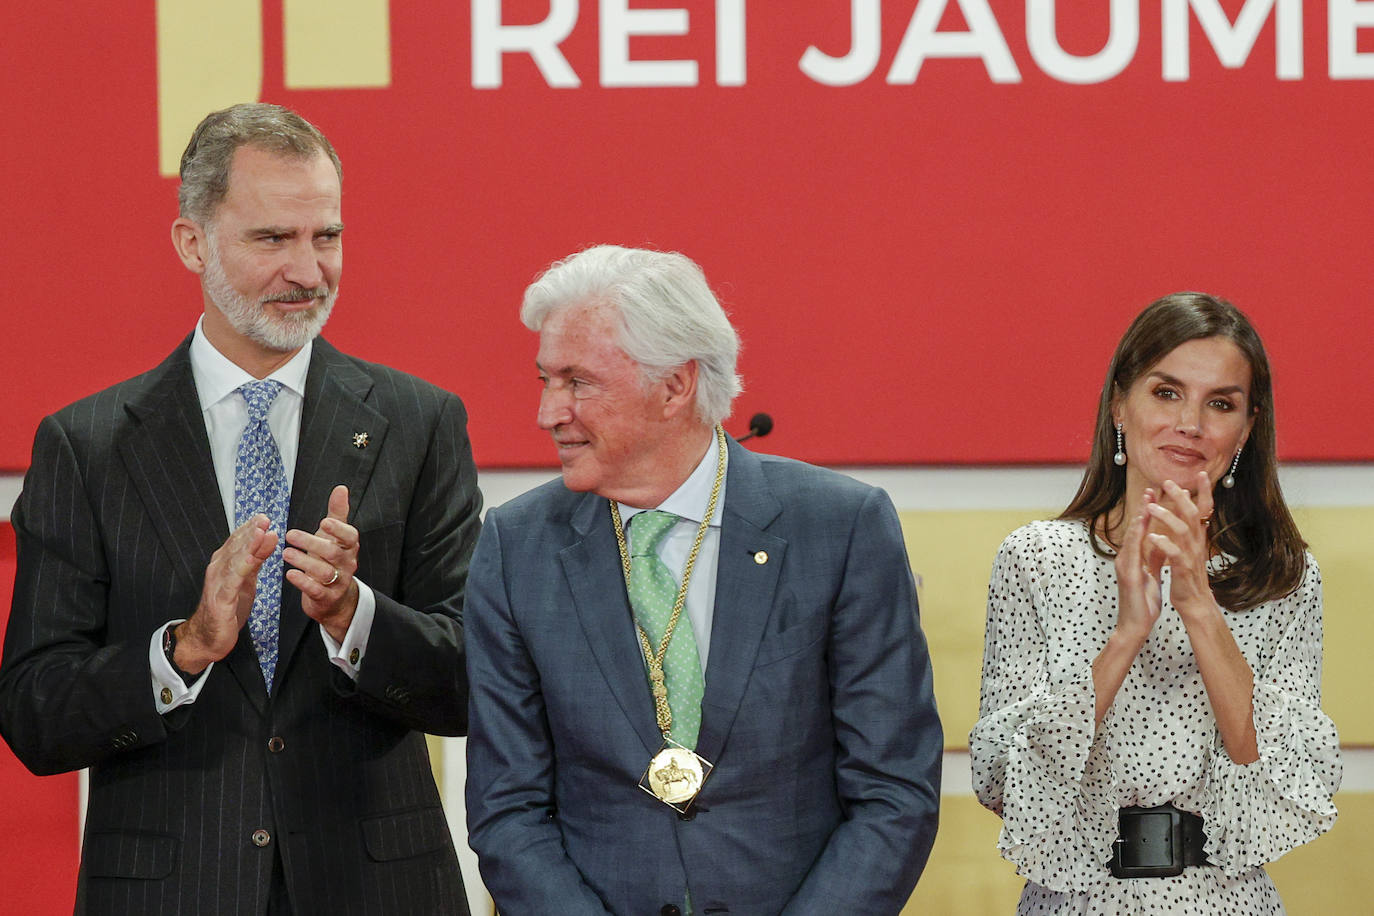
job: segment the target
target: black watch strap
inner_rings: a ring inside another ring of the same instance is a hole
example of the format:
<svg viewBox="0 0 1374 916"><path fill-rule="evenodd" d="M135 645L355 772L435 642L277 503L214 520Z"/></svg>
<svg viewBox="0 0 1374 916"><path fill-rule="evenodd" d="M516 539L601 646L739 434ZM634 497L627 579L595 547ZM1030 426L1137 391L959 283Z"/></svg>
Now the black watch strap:
<svg viewBox="0 0 1374 916"><path fill-rule="evenodd" d="M188 687L196 680L197 676L190 674L179 667L175 661L175 652L177 641L175 630L179 624L173 624L166 627L163 632L162 646L166 659L183 682Z"/></svg>

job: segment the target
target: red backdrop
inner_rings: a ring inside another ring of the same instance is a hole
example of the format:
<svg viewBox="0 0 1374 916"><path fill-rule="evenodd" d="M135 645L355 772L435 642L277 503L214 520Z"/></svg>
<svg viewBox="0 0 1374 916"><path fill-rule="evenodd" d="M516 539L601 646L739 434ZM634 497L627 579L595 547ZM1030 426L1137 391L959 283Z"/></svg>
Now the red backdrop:
<svg viewBox="0 0 1374 916"><path fill-rule="evenodd" d="M631 58L698 61L696 86L603 87L598 3L555 0L390 3L389 76L383 87L287 89L284 74L286 20L304 10L352 9L357 3L263 0L257 98L293 106L330 134L346 163L347 274L329 336L345 349L419 373L461 393L470 407L477 458L485 467L551 464L550 448L534 427L534 340L515 319L521 289L547 262L599 241L680 249L700 261L743 332L746 387L732 431L756 410L770 410L779 424L766 449L826 463L1062 462L1082 460L1101 375L1114 342L1137 309L1164 292L1193 287L1229 296L1256 319L1276 365L1281 453L1288 459L1374 460L1374 426L1364 421L1374 388L1365 364L1374 325L1368 298L1374 194L1369 165L1374 82L1374 2L1277 0L1244 59L1201 24L1216 2L1191 0L1183 27L1165 28L1161 2L1119 4L1131 15L1111 29L1102 0L1059 0L1056 39L1068 54L1092 56L1136 26L1137 43L1108 79L1077 85L1052 75L1027 40L1027 10L1055 6L1042 0L855 0L860 13L881 9L875 60L848 85L827 85L798 66L810 47L838 59L852 47L850 1L719 3L727 26L744 9L743 54L721 50L726 71L744 62L742 85L717 85L717 3L700 0L635 0L634 9L685 9L688 34L632 37ZM196 281L175 262L168 239L176 181L159 175L158 1L72 0L64 5L9 4L0 67L0 189L6 227L0 251L0 291L7 347L0 412L0 469L23 469L37 419L71 400L153 365L190 330L200 306ZM75 777L31 778L0 749L0 783L14 854L0 859L16 911L40 912L28 889L53 912L68 910L75 865ZM526 25L575 10L559 50L580 86L555 89L527 53L502 56L499 88L474 88L473 6ZM961 31L988 57L927 58L912 79L911 49L949 47ZM0 525L0 608L8 607L13 535ZM1265 12L1266 0L1220 0L1230 23ZM1165 49L1186 45L1187 79L1164 79ZM214 82L195 65L163 73L163 86ZM193 19L202 4L159 1Z"/></svg>
<svg viewBox="0 0 1374 916"><path fill-rule="evenodd" d="M778 425L769 449L827 463L1057 462L1082 460L1100 376L1116 339L1137 309L1164 292L1193 287L1228 296L1256 319L1276 363L1282 452L1287 459L1374 459L1374 424L1352 422L1348 405L1369 402L1368 240L1374 236L1374 188L1368 169L1374 82L1329 76L1327 3L1303 4L1302 79L1276 77L1276 16L1269 14L1243 67L1225 67L1195 14L1188 15L1189 79L1164 80L1160 5L1140 3L1137 47L1119 76L1082 86L1048 76L1029 51L1022 2L930 0L883 3L877 67L855 86L822 85L798 65L809 46L839 58L851 48L849 2L748 4L744 86L717 86L714 2L655 0L690 15L688 35L632 37L632 58L699 60L696 87L602 87L597 6L585 0L561 51L582 85L552 89L528 53L505 54L499 88L473 88L470 4L401 2L390 6L390 86L381 89L284 89L281 0L264 0L261 98L295 106L332 136L346 164L347 267L342 300L327 335L346 349L417 372L461 393L469 404L478 461L486 467L552 463L545 437L534 428L534 342L515 317L521 290L547 262L599 240L680 249L700 261L743 332L746 387L732 430L757 409L773 412ZM10 353L0 425L0 467L23 468L36 420L65 402L154 364L190 329L200 306L197 284L175 261L168 240L176 180L158 176L156 4L77 1L58 14L32 3L10 9L3 66L0 174L9 227L0 260ZM903 37L921 12L942 9L941 34L964 31L983 9L1006 44L1020 81L994 82L982 58L926 59L914 82L888 83ZM1109 40L1105 3L1060 0L1057 38L1067 52L1091 56ZM505 2L504 23L536 23L551 13L550 1ZM1346 26L1357 47L1342 53L1374 58L1374 27ZM1233 21L1245 3L1222 0Z"/></svg>

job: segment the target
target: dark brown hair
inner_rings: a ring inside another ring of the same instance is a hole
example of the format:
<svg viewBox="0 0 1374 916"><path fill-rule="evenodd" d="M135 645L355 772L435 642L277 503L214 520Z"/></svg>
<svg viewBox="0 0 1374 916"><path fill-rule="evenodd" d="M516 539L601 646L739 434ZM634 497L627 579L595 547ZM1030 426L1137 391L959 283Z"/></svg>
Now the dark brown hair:
<svg viewBox="0 0 1374 916"><path fill-rule="evenodd" d="M1126 470L1112 462L1116 448L1112 409L1115 402L1140 377L1182 343L1219 336L1237 345L1252 369L1248 404L1255 421L1235 472L1235 488L1214 488L1214 509L1211 525L1213 545L1231 560L1211 575L1212 591L1221 605L1232 610L1244 610L1291 593L1300 584L1305 568L1305 544L1283 498L1278 480L1271 375L1263 344L1248 318L1230 303L1202 293L1180 292L1161 298L1144 309L1130 325L1112 357L1102 389L1090 458L1078 491L1059 518L1084 520L1089 524L1094 551L1110 557L1097 532L1109 529L1109 514L1124 502Z"/></svg>

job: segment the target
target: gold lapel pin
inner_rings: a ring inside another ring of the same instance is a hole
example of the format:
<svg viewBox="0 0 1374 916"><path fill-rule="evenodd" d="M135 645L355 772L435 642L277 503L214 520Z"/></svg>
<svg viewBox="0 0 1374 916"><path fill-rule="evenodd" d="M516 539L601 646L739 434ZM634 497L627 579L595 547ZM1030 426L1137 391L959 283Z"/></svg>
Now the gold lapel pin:
<svg viewBox="0 0 1374 916"><path fill-rule="evenodd" d="M352 441L353 446L358 449L366 448L370 442L370 438L368 432L358 432L353 434Z"/></svg>
<svg viewBox="0 0 1374 916"><path fill-rule="evenodd" d="M767 552L762 550L759 550L753 554L754 562L758 565L763 565L767 563L769 558Z"/></svg>

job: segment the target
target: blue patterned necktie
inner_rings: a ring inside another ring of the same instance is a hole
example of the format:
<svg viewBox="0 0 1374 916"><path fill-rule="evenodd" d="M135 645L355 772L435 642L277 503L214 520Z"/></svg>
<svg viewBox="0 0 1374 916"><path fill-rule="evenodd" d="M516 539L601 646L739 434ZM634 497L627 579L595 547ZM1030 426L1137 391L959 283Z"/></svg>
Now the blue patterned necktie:
<svg viewBox="0 0 1374 916"><path fill-rule="evenodd" d="M281 455L267 422L268 411L283 386L280 382L269 380L244 384L237 389L247 403L249 422L240 439L235 468L235 522L236 528L257 513L266 514L279 538L275 550L263 563L260 569L248 625L250 634L269 692L272 686L278 655L278 635L283 573L282 555L290 495Z"/></svg>
<svg viewBox="0 0 1374 916"><path fill-rule="evenodd" d="M680 584L656 553L659 544L680 517L657 509L636 514L631 521L633 537L630 578L628 583L629 599L636 618L648 636L651 647L656 651L669 624ZM701 669L699 651L692 625L684 608L670 640L663 662L668 701L672 716L671 738L688 749L695 749L701 722L701 704L704 692L704 680Z"/></svg>

